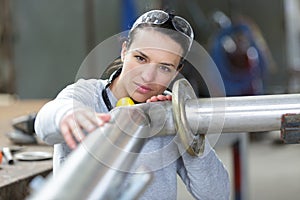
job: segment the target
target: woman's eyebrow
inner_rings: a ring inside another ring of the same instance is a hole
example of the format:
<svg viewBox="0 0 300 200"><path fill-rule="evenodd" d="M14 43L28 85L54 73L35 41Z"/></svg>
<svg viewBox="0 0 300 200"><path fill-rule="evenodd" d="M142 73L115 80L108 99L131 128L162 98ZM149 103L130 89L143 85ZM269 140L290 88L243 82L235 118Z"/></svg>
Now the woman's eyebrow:
<svg viewBox="0 0 300 200"><path fill-rule="evenodd" d="M143 56L144 57L148 59L149 57L145 54L142 52L138 50L135 51L137 52Z"/></svg>
<svg viewBox="0 0 300 200"><path fill-rule="evenodd" d="M170 66L174 68L176 68L174 64L168 63L162 63L164 62L160 63L161 65Z"/></svg>
<svg viewBox="0 0 300 200"><path fill-rule="evenodd" d="M166 63L162 62L158 64L169 66L176 68L174 64L170 63ZM147 59L149 59L149 57L145 54L142 52L138 50L135 51L138 52L140 54L142 54L140 55Z"/></svg>

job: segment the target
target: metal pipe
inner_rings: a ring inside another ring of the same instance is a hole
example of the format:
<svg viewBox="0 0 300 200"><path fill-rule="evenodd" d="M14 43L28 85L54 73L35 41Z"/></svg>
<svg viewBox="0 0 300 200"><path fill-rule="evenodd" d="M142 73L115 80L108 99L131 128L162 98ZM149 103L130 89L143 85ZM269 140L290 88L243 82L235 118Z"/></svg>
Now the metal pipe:
<svg viewBox="0 0 300 200"><path fill-rule="evenodd" d="M230 133L253 132L258 132L280 130L281 124L281 118L283 114L300 113L300 94L282 94L280 95L243 96L235 97L220 97L180 100L184 102L184 107L185 115L188 125L194 133ZM134 105L144 111L149 117L151 121L151 132L155 128L158 136L167 135L173 135L176 133L175 120L171 110L174 109L171 102L158 102L151 104L140 104ZM188 90L185 87L185 92ZM215 132L216 128L218 132Z"/></svg>
<svg viewBox="0 0 300 200"><path fill-rule="evenodd" d="M2 152L4 156L4 157L9 165L10 165L14 164L14 160L10 149L9 147L3 147Z"/></svg>
<svg viewBox="0 0 300 200"><path fill-rule="evenodd" d="M215 126L221 127L221 132L224 133L257 132L279 130L281 126L281 116L288 113L300 113L300 94L286 94L284 95L274 95L252 96L218 98L204 99L194 99L186 101L186 105L185 109L189 124L191 128L194 132L207 133L214 133Z"/></svg>
<svg viewBox="0 0 300 200"><path fill-rule="evenodd" d="M51 177L45 184L38 193L29 198L30 200L49 199L117 199L123 181L143 146L146 136L149 131L149 122L147 117L142 111L137 108L128 109L124 109L120 107L112 112L112 118L111 122L106 124L92 133L91 132L88 136L69 157L59 170L55 177Z"/></svg>
<svg viewBox="0 0 300 200"><path fill-rule="evenodd" d="M254 132L260 132L280 130L281 126L282 116L289 113L300 113L300 94L265 95L257 96L224 97L212 98L207 98L197 99L191 86L185 79L176 81L173 87L173 98L172 102L162 102L154 104L140 104L136 106L141 108L149 117L150 121L151 131L148 136L178 135L183 151L188 151L191 155L198 156L202 154L204 149L204 135L209 134L231 133Z"/></svg>
<svg viewBox="0 0 300 200"><path fill-rule="evenodd" d="M174 83L173 88L172 110L177 134L181 140L179 147L182 151L186 151L193 156L200 156L204 151L204 139L206 134L213 133L225 133L258 132L280 130L282 115L289 113L300 113L300 94L273 95L257 96L230 97L203 99L197 99L192 87L186 79L180 79Z"/></svg>

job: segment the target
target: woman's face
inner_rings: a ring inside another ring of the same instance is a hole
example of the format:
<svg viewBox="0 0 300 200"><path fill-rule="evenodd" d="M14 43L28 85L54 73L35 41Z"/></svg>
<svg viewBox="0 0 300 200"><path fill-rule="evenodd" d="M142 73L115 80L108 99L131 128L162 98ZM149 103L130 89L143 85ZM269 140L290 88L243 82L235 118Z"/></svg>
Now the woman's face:
<svg viewBox="0 0 300 200"><path fill-rule="evenodd" d="M180 62L182 51L182 47L168 36L152 29L141 29L136 32L134 39L129 47L124 43L122 49L122 53L121 57L123 61L123 68L118 81L123 87L124 94L119 93L119 97L129 96L137 102L144 102L151 97L163 93L169 84L177 74L177 68Z"/></svg>

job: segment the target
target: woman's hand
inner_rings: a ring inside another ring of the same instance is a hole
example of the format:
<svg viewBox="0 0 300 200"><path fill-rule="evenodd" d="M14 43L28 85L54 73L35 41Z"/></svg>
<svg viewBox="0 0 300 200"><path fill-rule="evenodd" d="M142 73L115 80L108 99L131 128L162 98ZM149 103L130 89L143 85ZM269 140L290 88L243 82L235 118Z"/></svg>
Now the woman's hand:
<svg viewBox="0 0 300 200"><path fill-rule="evenodd" d="M62 119L60 123L60 130L63 136L65 141L67 144L71 149L75 149L77 145L77 143L82 141L85 137L84 131L88 133L89 133L102 126L107 122L109 121L111 117L109 114L101 113L96 113L90 110L86 109L80 109L76 110L72 110L72 111L67 113Z"/></svg>
<svg viewBox="0 0 300 200"><path fill-rule="evenodd" d="M164 101L171 101L172 100L172 96L170 95L156 95L158 96L153 96L145 102L147 103L151 102Z"/></svg>

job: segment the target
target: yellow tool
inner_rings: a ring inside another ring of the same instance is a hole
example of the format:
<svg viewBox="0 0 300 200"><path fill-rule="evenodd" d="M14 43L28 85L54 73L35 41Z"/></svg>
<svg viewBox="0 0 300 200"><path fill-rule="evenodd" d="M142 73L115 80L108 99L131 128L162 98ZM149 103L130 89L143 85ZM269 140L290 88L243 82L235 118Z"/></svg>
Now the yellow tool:
<svg viewBox="0 0 300 200"><path fill-rule="evenodd" d="M129 97L125 97L120 99L119 99L117 103L116 104L117 107L122 106L129 106L134 105L134 104L133 100Z"/></svg>

